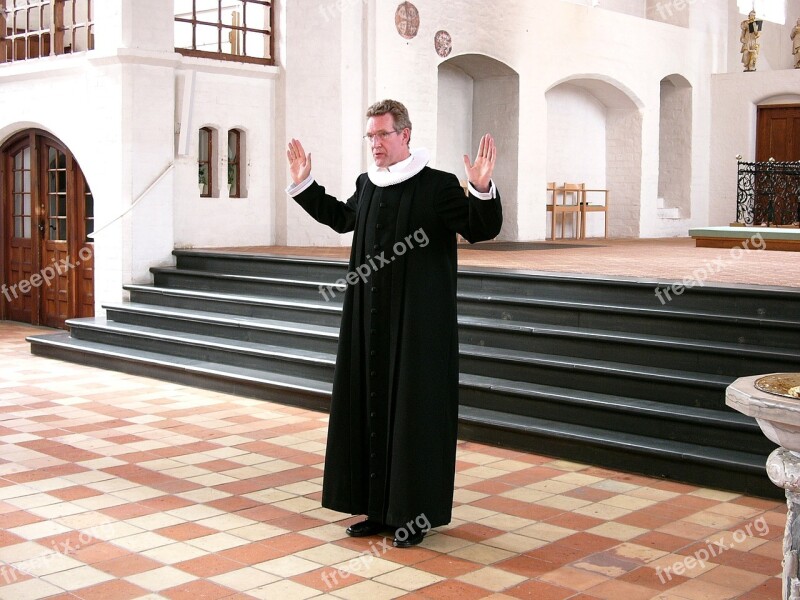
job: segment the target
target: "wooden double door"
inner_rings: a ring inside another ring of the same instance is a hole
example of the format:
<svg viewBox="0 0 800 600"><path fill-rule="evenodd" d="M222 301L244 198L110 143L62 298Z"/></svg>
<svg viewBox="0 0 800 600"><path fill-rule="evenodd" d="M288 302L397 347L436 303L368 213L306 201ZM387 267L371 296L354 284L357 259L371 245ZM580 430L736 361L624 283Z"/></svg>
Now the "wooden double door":
<svg viewBox="0 0 800 600"><path fill-rule="evenodd" d="M88 235L92 233L94 220L94 201L91 191L79 166L67 148L56 139L41 131L33 130L16 136L0 149L0 202L2 209L2 253L3 284L0 288L1 318L53 327L64 328L66 319L94 315L94 246Z"/></svg>

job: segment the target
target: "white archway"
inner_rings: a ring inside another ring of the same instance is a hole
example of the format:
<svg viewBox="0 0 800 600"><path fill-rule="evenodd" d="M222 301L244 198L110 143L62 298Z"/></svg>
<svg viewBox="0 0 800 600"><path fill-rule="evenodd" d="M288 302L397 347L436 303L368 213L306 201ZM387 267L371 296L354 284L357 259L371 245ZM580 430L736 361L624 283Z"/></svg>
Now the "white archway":
<svg viewBox="0 0 800 600"><path fill-rule="evenodd" d="M658 188L659 209L671 209L677 213L677 218L686 219L691 218L691 192L692 170L692 117L693 113L691 84L681 75L671 75L662 79L660 86L659 155Z"/></svg>
<svg viewBox="0 0 800 600"><path fill-rule="evenodd" d="M518 231L517 161L510 159L519 155L519 75L504 63L484 55L466 54L448 59L438 66L438 105L436 157L436 167L455 173L463 178L463 154L474 155L482 135L487 132L492 133L498 146L498 154L509 159L498 161L494 176L501 193L504 216L504 224L498 239L516 240Z"/></svg>
<svg viewBox="0 0 800 600"><path fill-rule="evenodd" d="M641 102L622 86L599 76L577 75L561 81L546 91L547 115L547 157L546 180L560 182L584 182L588 188L609 190L610 209L606 216L609 220L609 237L638 237L640 230L642 159L642 125ZM587 223L587 237L602 236L603 229L602 214L595 214L596 219Z"/></svg>

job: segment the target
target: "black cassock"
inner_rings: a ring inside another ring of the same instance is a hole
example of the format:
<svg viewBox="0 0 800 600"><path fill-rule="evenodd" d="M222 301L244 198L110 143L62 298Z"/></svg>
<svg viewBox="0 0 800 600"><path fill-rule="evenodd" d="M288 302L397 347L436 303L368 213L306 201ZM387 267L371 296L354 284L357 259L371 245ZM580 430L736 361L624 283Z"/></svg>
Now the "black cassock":
<svg viewBox="0 0 800 600"><path fill-rule="evenodd" d="M420 173L397 185L377 188L364 173L356 181L356 192L346 203L340 202L315 183L294 198L313 218L341 233L354 231L348 271L369 272L365 280L346 287L333 387L323 485L322 506L336 511L360 515L398 527L422 516L434 527L450 523L455 473L458 403L458 347L456 301L457 233L472 243L496 237L502 224L500 197L488 201L465 195L454 175L426 167Z"/></svg>

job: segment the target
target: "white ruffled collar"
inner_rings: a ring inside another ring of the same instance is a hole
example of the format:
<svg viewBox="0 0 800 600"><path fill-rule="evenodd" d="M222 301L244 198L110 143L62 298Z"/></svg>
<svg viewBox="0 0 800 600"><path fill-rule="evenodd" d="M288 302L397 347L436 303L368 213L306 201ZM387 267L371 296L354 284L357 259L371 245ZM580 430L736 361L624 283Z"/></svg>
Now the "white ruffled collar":
<svg viewBox="0 0 800 600"><path fill-rule="evenodd" d="M392 171L385 168L379 168L373 163L368 169L368 176L371 182L378 187L385 187L397 184L407 180L419 173L427 164L430 159L430 154L425 148L416 148L411 150L411 156L397 165L394 165Z"/></svg>

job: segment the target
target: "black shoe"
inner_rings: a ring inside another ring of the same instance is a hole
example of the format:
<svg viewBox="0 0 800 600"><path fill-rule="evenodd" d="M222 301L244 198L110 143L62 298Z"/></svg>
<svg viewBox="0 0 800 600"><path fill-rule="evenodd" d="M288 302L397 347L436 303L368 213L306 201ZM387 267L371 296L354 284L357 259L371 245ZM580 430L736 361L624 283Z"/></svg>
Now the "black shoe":
<svg viewBox="0 0 800 600"><path fill-rule="evenodd" d="M400 528L395 532L395 536L393 540L393 546L397 548L407 548L420 544L424 537L427 530L416 530L410 534L408 532L405 528ZM401 531L403 532L402 539L399 535Z"/></svg>
<svg viewBox="0 0 800 600"><path fill-rule="evenodd" d="M353 537L361 537L375 535L379 533L385 529L385 525L379 522L367 519L361 522L353 524L346 529L346 535Z"/></svg>

